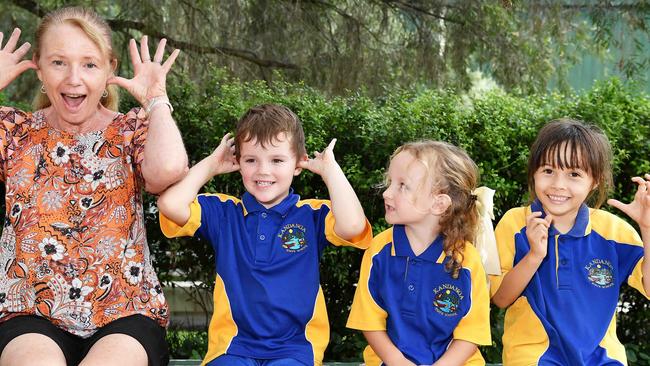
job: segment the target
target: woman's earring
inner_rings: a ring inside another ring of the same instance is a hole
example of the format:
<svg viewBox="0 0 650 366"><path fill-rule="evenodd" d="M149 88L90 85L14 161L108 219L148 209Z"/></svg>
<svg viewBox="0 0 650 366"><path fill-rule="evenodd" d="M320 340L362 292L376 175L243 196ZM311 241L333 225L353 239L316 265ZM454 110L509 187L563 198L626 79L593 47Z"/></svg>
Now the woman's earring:
<svg viewBox="0 0 650 366"><path fill-rule="evenodd" d="M46 94L46 90L45 89L44 84L42 84L40 90L41 93Z"/></svg>
<svg viewBox="0 0 650 366"><path fill-rule="evenodd" d="M106 89L105 89L102 94L102 98L106 98L108 97L108 93Z"/></svg>

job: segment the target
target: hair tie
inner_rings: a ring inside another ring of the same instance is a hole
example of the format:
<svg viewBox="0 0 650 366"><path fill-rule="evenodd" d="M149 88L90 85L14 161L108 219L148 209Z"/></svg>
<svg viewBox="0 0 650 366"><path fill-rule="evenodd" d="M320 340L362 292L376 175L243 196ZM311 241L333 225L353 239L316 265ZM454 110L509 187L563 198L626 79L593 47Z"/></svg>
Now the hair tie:
<svg viewBox="0 0 650 366"><path fill-rule="evenodd" d="M485 270L488 275L501 275L501 269L492 220L494 219L493 206L493 198L496 191L487 187L483 186L472 191L472 198L476 200L476 206L479 216L478 226L474 243L480 254Z"/></svg>
<svg viewBox="0 0 650 366"><path fill-rule="evenodd" d="M475 201L479 200L478 199L478 196L475 194L471 194L470 196L470 200Z"/></svg>

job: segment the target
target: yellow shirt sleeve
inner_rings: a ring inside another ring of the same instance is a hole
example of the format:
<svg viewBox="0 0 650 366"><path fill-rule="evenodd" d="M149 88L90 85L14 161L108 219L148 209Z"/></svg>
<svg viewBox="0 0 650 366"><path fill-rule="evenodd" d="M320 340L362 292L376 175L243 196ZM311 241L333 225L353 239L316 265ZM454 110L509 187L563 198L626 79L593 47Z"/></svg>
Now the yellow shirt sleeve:
<svg viewBox="0 0 650 366"><path fill-rule="evenodd" d="M196 197L190 205L190 217L185 225L181 226L178 225L161 213L159 214L160 222L160 226L163 233L167 238L172 238L186 236L193 236L201 225L201 207Z"/></svg>
<svg viewBox="0 0 650 366"><path fill-rule="evenodd" d="M496 226L495 233L501 268L501 275L489 275L489 280L490 296L493 297L499 288L504 277L513 267L515 252L515 236L525 225L527 208L520 207L509 210L502 218Z"/></svg>
<svg viewBox="0 0 650 366"><path fill-rule="evenodd" d="M325 219L325 232L327 240L335 246L350 246L362 249L367 249L370 245L372 241L372 228L368 220L366 218L366 225L364 229L360 234L348 241L338 236L334 231L335 219L331 209Z"/></svg>
<svg viewBox="0 0 650 366"><path fill-rule="evenodd" d="M365 251L362 261L359 281L355 293L349 317L346 327L353 329L373 331L377 330L386 330L386 321L388 314L383 308L381 308L370 292L369 283L370 276L373 269L373 257L386 245L390 245L390 241L382 243L380 242L386 231L377 238L375 238L371 247ZM391 233L388 238L392 237Z"/></svg>
<svg viewBox="0 0 650 366"><path fill-rule="evenodd" d="M469 312L460 321L454 330L453 335L453 339L460 339L480 345L489 345L493 342L491 341L490 320L490 301L487 277L477 250L471 243L467 243L465 249L464 254L463 267L470 271L471 281L471 306Z"/></svg>

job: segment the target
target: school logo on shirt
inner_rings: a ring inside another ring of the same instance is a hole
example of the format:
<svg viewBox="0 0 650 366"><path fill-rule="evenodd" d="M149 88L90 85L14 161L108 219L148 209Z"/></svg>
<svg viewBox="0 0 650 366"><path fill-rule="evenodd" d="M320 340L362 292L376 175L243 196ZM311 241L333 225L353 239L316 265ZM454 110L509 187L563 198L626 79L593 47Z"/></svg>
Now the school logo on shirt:
<svg viewBox="0 0 650 366"><path fill-rule="evenodd" d="M283 227L278 236L280 237L282 242L282 246L286 251L290 253L299 252L303 250L307 247L306 238L305 240L306 231L305 227L299 224L288 224Z"/></svg>
<svg viewBox="0 0 650 366"><path fill-rule="evenodd" d="M598 259L592 259L589 263L585 268L587 272L587 277L590 282L595 286L601 288L607 288L613 286L614 280L613 271L613 267L610 261L606 260Z"/></svg>
<svg viewBox="0 0 650 366"><path fill-rule="evenodd" d="M434 294L435 294L433 303L435 311L446 316L453 316L457 315L461 300L464 298L462 291L457 287L450 284L443 284L433 290Z"/></svg>

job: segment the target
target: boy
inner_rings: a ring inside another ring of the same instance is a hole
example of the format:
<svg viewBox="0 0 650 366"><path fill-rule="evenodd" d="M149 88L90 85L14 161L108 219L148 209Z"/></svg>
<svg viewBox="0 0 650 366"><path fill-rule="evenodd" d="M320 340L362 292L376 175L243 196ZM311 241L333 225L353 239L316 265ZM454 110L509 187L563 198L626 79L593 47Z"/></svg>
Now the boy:
<svg viewBox="0 0 650 366"><path fill-rule="evenodd" d="M320 365L329 339L329 328L323 293L320 287L318 266L321 253L328 244L353 246L364 249L368 247L372 237L371 228L365 217L359 201L333 155L334 139L322 153L316 153L312 160L307 157L301 123L297 116L286 107L275 105L261 105L248 110L238 122L235 139L226 134L215 151L193 167L185 178L162 194L158 202L163 233L169 237L197 234L210 241L215 251L217 272L214 294L214 311L209 328L209 347L203 363L210 366L233 365ZM323 200L300 200L291 188L292 179L304 168L321 175L329 191L331 202ZM241 173L246 192L241 199L221 194L203 194L196 197L199 190L212 176L237 171Z"/></svg>

